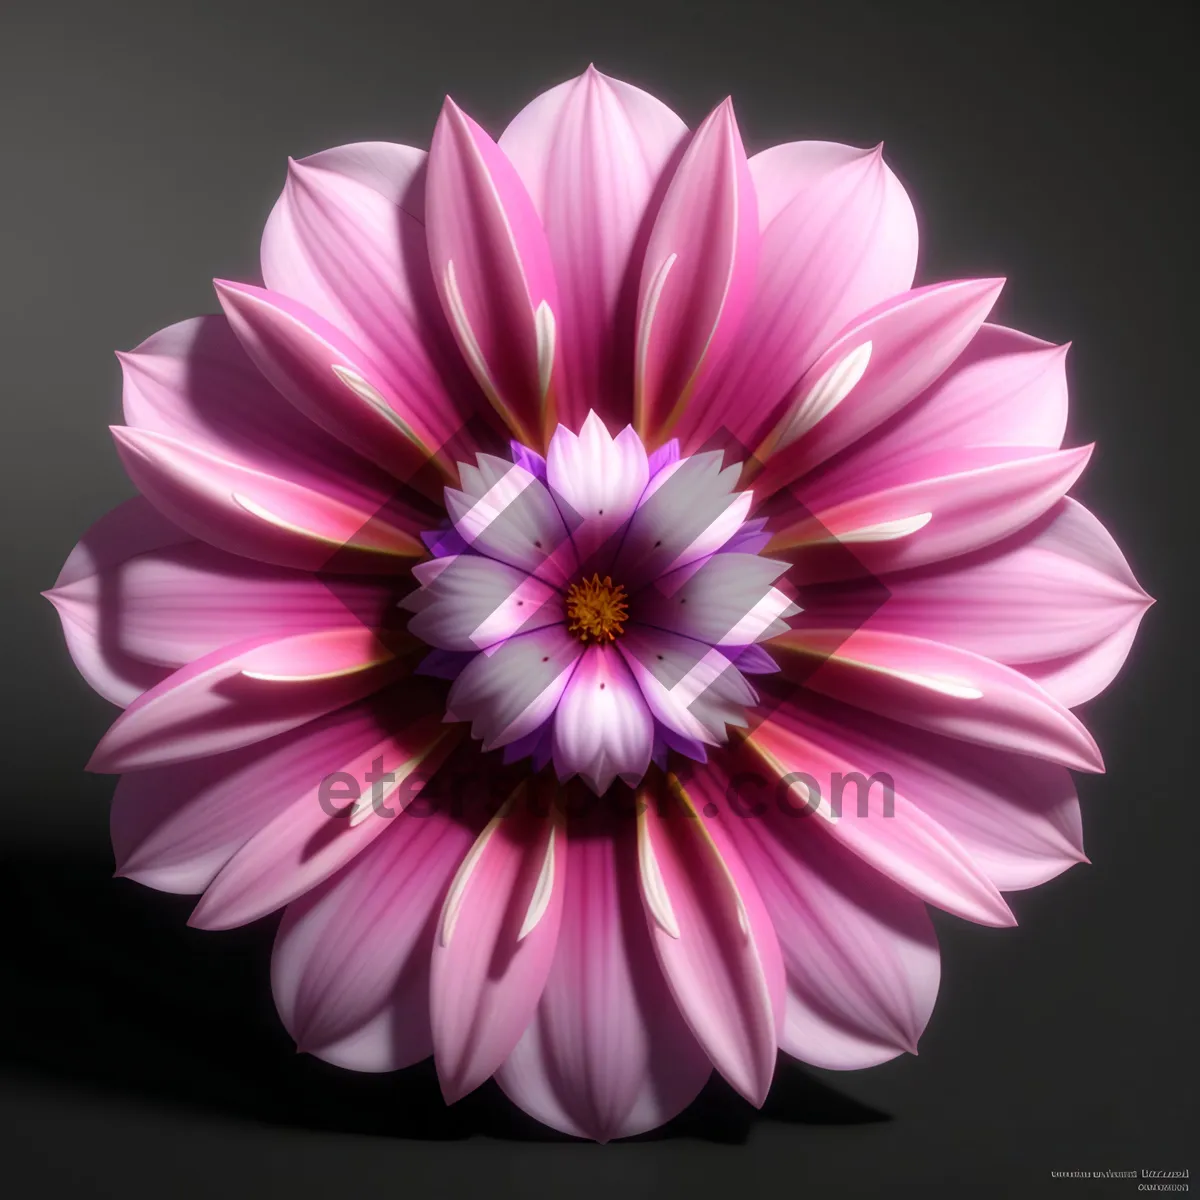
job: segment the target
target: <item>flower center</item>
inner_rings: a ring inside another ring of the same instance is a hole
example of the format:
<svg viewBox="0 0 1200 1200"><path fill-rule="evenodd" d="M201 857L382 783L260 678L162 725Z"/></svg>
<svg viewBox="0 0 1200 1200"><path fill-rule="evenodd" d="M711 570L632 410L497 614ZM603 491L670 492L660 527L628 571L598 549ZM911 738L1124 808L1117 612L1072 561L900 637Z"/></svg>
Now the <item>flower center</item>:
<svg viewBox="0 0 1200 1200"><path fill-rule="evenodd" d="M583 580L570 586L566 594L566 613L568 620L568 630L584 642L610 642L623 633L623 623L628 620L627 597L622 586L613 584L608 575L602 581L597 573L589 580Z"/></svg>

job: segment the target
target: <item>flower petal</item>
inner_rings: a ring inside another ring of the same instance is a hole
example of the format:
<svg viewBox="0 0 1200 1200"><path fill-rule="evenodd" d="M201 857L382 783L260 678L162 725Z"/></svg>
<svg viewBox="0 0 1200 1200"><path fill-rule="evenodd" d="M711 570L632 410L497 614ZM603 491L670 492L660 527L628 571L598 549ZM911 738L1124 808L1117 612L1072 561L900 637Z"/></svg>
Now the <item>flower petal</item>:
<svg viewBox="0 0 1200 1200"><path fill-rule="evenodd" d="M668 188L650 234L639 289L634 391L635 426L644 441L655 446L666 439L685 413L690 398L727 353L751 299L759 250L758 218L754 190L730 100L717 107L694 133Z"/></svg>
<svg viewBox="0 0 1200 1200"><path fill-rule="evenodd" d="M1049 694L1014 669L970 652L920 638L868 630L823 630L807 629L791 631L770 642L770 649L782 668L782 678L802 682L805 687L912 726L977 744L1042 758L1084 771L1101 771L1104 767L1096 744L1080 721Z"/></svg>
<svg viewBox="0 0 1200 1200"><path fill-rule="evenodd" d="M554 766L561 782L579 774L598 795L603 794L617 777L634 786L640 781L650 763L654 732L653 721L639 688L619 652L614 647L593 645L583 651L555 711L553 751Z"/></svg>
<svg viewBox="0 0 1200 1200"><path fill-rule="evenodd" d="M495 1078L509 1098L543 1124L570 1134L602 1141L639 1134L663 1124L693 1100L711 1073L711 1064L691 1034L667 988L653 951L639 901L633 840L613 829L568 840L562 922L553 963L533 1019Z"/></svg>
<svg viewBox="0 0 1200 1200"><path fill-rule="evenodd" d="M498 141L524 183L545 227L559 293L556 321L563 378L558 418L575 430L592 409L619 428L631 421L637 253L649 231L660 186L688 136L686 126L672 111L648 93L589 68L583 74L540 95L516 116Z"/></svg>
<svg viewBox="0 0 1200 1200"><path fill-rule="evenodd" d="M534 204L507 156L474 121L447 97L435 129L428 162L427 193L427 226L430 261L442 304L462 352L482 388L520 442L539 450L553 426L553 398L551 391L557 357L558 299L550 250Z"/></svg>
<svg viewBox="0 0 1200 1200"><path fill-rule="evenodd" d="M282 1021L299 1048L345 1068L370 1071L392 1071L429 1057L433 1051L430 1010L430 962L438 913L455 871L471 847L474 832L464 821L436 812L418 817L405 813L335 876L288 905L276 936L271 971L273 992Z"/></svg>
<svg viewBox="0 0 1200 1200"><path fill-rule="evenodd" d="M335 873L379 836L428 785L460 739L459 731L446 728L437 715L428 713L428 697L415 698L407 692L399 702L399 720L389 723L365 749L346 749L335 761L337 769L313 780L307 790L286 804L277 804L277 813L232 856L208 887L189 920L191 926L208 929L227 929L248 923L286 905ZM340 781L361 794L357 805L332 806L344 795L332 791L333 784ZM437 796L437 783L430 790Z"/></svg>
<svg viewBox="0 0 1200 1200"><path fill-rule="evenodd" d="M401 659L369 629L358 625L281 637L265 634L218 649L184 666L132 702L100 740L87 769L114 774L208 756L262 741L373 693L409 670L409 662Z"/></svg>
<svg viewBox="0 0 1200 1200"><path fill-rule="evenodd" d="M695 801L673 780L651 782L640 794L638 818L639 860L643 903L656 953L671 991L692 1032L713 1063L736 1090L757 1107L764 1101L774 1071L778 1030L783 1016L783 972L777 941L755 889L731 845L718 845L715 829L701 818Z"/></svg>
<svg viewBox="0 0 1200 1200"><path fill-rule="evenodd" d="M722 430L746 446L781 401L791 394L815 359L853 318L911 286L916 263L917 231L911 201L882 158L881 147L869 152L831 143L801 142L772 147L748 162L761 213L761 267L737 347L708 385L700 390L686 417L685 450L705 445Z"/></svg>
<svg viewBox="0 0 1200 1200"><path fill-rule="evenodd" d="M553 961L562 912L566 862L564 829L554 811L541 814L531 785L523 787L482 832L456 874L439 917L432 961L431 1000L433 1040L439 1080L446 1102L454 1102L484 1082L508 1058L534 1012Z"/></svg>

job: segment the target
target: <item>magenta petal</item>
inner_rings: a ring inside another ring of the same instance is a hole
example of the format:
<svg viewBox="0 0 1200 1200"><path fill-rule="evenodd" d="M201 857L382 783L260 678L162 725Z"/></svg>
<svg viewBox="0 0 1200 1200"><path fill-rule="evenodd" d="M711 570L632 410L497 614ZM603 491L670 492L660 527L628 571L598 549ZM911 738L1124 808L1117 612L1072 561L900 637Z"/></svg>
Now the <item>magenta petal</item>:
<svg viewBox="0 0 1200 1200"><path fill-rule="evenodd" d="M600 1141L636 1135L665 1123L690 1103L711 1073L711 1063L692 1036L667 987L655 957L637 894L637 869L632 838L617 837L615 829L604 836L571 838L568 842L563 914L554 960L533 1019L495 1078L508 1096L537 1120L563 1132Z"/></svg>
<svg viewBox="0 0 1200 1200"><path fill-rule="evenodd" d="M466 823L437 812L419 817L402 815L337 875L288 905L277 933L272 961L272 987L281 1019L300 1049L343 1067L368 1071L393 1071L433 1054L430 1013L430 965L437 915L452 877L473 842L472 830Z"/></svg>
<svg viewBox="0 0 1200 1200"><path fill-rule="evenodd" d="M852 319L911 286L916 263L917 233L913 207L898 180L882 160L881 146L869 152L831 143L805 142L776 146L753 157L749 162L761 218L761 264L738 346L708 386L701 389L685 419L689 432L686 448L696 448L723 429L743 443L750 441L779 403L788 397L817 357Z"/></svg>
<svg viewBox="0 0 1200 1200"><path fill-rule="evenodd" d="M434 434L425 427L421 412L395 391L378 366L342 332L304 304L261 288L219 280L214 285L230 326L257 367L277 390L311 420L398 479L408 480L423 467L439 448Z"/></svg>
<svg viewBox="0 0 1200 1200"><path fill-rule="evenodd" d="M513 165L489 136L448 97L435 129L428 162L426 218L430 261L443 308L464 356L487 395L520 442L540 450L553 423L552 387L557 357L558 299L550 250L538 214Z"/></svg>
<svg viewBox="0 0 1200 1200"><path fill-rule="evenodd" d="M787 809L773 825L777 835L789 841L829 836L901 886L927 902L970 921L992 926L1012 926L1016 921L994 884L955 838L904 795L871 785L834 808L834 777L847 780L861 764L845 760L805 724L801 715L782 709L758 726L746 743L779 781L780 787Z"/></svg>
<svg viewBox="0 0 1200 1200"><path fill-rule="evenodd" d="M557 325L563 380L557 419L576 430L591 409L620 427L632 420L633 347L636 300L636 254L654 216L659 186L687 136L686 126L671 110L649 94L590 68L580 76L538 96L509 125L498 142L526 186L545 228L560 296Z"/></svg>
<svg viewBox="0 0 1200 1200"><path fill-rule="evenodd" d="M773 432L758 453L759 458L779 455L783 460L778 466L772 457L762 477L755 480L756 491L775 490L812 469L854 443L917 397L959 357L978 331L1000 292L1002 280L982 279L949 282L916 289L889 300L859 317L809 368Z"/></svg>
<svg viewBox="0 0 1200 1200"><path fill-rule="evenodd" d="M374 738L358 740L343 747L319 778L313 778L305 791L276 805L276 814L232 856L210 884L188 920L192 926L209 929L225 929L240 926L281 908L334 874L389 828L391 823L419 794L458 742L458 732L447 728L436 716L416 715L403 705L386 730L377 721ZM357 789L361 796L356 804L344 797Z"/></svg>
<svg viewBox="0 0 1200 1200"><path fill-rule="evenodd" d="M862 629L856 631L797 629L769 643L786 676L798 678L810 689L908 725L974 743L1042 758L1084 771L1104 770L1097 745L1079 720L1048 693L1014 669L975 654L926 639Z"/></svg>
<svg viewBox="0 0 1200 1200"><path fill-rule="evenodd" d="M638 813L639 864L643 904L657 955L672 994L694 1035L715 1066L738 1092L758 1107L764 1100L774 1072L778 1031L783 1019L784 975L777 941L760 899L739 858L717 827L710 828L686 793L674 789L670 801L666 784L645 792Z"/></svg>
<svg viewBox="0 0 1200 1200"><path fill-rule="evenodd" d="M643 439L654 446L664 440L683 417L689 399L725 356L739 329L751 297L758 260L759 240L757 207L745 153L730 101L717 107L694 133L667 191L650 235L640 282L635 367L635 425Z"/></svg>
<svg viewBox="0 0 1200 1200"><path fill-rule="evenodd" d="M117 719L96 747L88 769L112 774L217 754L261 741L368 696L408 670L370 629L357 625L278 637L264 634L217 650L198 658L137 698Z"/></svg>
<svg viewBox="0 0 1200 1200"><path fill-rule="evenodd" d="M787 1002L781 1048L804 1061L830 1069L860 1069L888 1060L905 1051L913 1052L932 1011L941 975L936 936L924 904L833 840L814 830L811 836L781 836L775 826L788 818L769 812L746 820L733 813L722 821L749 867L777 933L787 974ZM729 782L721 772L720 787Z"/></svg>
<svg viewBox="0 0 1200 1200"><path fill-rule="evenodd" d="M653 742L653 721L638 686L618 650L612 646L593 645L584 650L555 710L553 761L560 782L579 774L598 795L603 794L617 777L634 786L641 780L649 765Z"/></svg>
<svg viewBox="0 0 1200 1200"><path fill-rule="evenodd" d="M567 862L564 830L558 817L536 815L532 791L524 787L480 835L454 879L439 918L432 959L431 1004L435 1059L443 1094L449 1103L471 1092L497 1070L512 1051L533 1014L551 968L561 920Z"/></svg>

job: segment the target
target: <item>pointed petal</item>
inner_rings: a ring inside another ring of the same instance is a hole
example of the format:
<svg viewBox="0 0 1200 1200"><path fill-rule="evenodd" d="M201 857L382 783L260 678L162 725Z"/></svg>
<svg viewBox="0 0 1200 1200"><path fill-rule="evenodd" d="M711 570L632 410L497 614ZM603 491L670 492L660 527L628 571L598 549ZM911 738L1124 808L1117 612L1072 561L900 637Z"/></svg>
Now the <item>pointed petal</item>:
<svg viewBox="0 0 1200 1200"><path fill-rule="evenodd" d="M757 445L776 406L791 394L813 362L850 321L881 302L911 287L916 262L917 238L915 215L903 188L882 159L881 146L870 152L830 143L802 142L776 146L753 157L748 165L758 199L762 229L761 268L736 350L686 414L687 450L703 444L723 429L743 444Z"/></svg>
<svg viewBox="0 0 1200 1200"><path fill-rule="evenodd" d="M774 831L789 843L828 835L884 875L923 900L967 920L991 926L1012 926L1016 921L995 886L956 839L906 797L873 776L860 785L853 805L842 802L834 780L849 781L858 764L846 762L786 709L774 713L751 734L744 744L766 768L776 796ZM833 806L835 793L840 801L840 814Z"/></svg>
<svg viewBox="0 0 1200 1200"><path fill-rule="evenodd" d="M565 834L559 817L536 811L546 794L534 790L523 787L480 835L454 878L439 918L433 953L431 989L432 1031L439 1079L446 1102L453 1102L475 1089L498 1069L512 1051L533 1014L551 968L561 920L566 866Z"/></svg>
<svg viewBox="0 0 1200 1200"><path fill-rule="evenodd" d="M940 981L940 962L935 934L924 904L834 840L820 836L781 836L775 827L783 817L768 812L756 820L723 813L722 822L751 871L778 937L787 974L787 1001L781 1048L806 1062L829 1069L859 1069L886 1061L905 1051L913 1051L931 1013ZM720 789L734 783L719 764L713 764Z"/></svg>
<svg viewBox="0 0 1200 1200"><path fill-rule="evenodd" d="M116 773L204 757L264 740L372 694L410 669L370 630L359 625L280 637L264 634L220 649L191 662L139 697L120 715L99 743L87 767L93 771Z"/></svg>
<svg viewBox="0 0 1200 1200"><path fill-rule="evenodd" d="M392 395L398 396L438 447L460 439L482 400L462 362L438 304L428 256L424 223L425 152L383 142L341 146L289 164L288 181L266 224L262 244L262 271L266 287L300 302L339 329L377 365Z"/></svg>
<svg viewBox="0 0 1200 1200"><path fill-rule="evenodd" d="M562 921L553 964L533 1019L495 1078L509 1098L542 1123L569 1134L602 1141L639 1134L665 1123L693 1100L711 1073L711 1064L691 1034L671 996L654 955L638 896L635 848L631 830L612 830L603 835L569 839Z"/></svg>
<svg viewBox="0 0 1200 1200"><path fill-rule="evenodd" d="M448 97L435 129L428 164L427 193L427 226L430 261L442 304L462 352L479 383L518 441L539 450L553 425L552 385L557 354L557 293L549 246L533 203L507 155Z"/></svg>
<svg viewBox="0 0 1200 1200"><path fill-rule="evenodd" d="M555 769L561 782L579 774L598 795L603 794L617 777L635 786L648 768L653 744L653 721L635 680L614 646L592 646L583 651L555 711L553 753Z"/></svg>
<svg viewBox="0 0 1200 1200"><path fill-rule="evenodd" d="M854 632L806 629L789 632L769 643L785 678L801 679L805 687L911 726L974 743L1042 758L1084 771L1103 770L1098 747L1078 718L1020 672L970 652L920 638L861 629Z"/></svg>
<svg viewBox="0 0 1200 1200"><path fill-rule="evenodd" d="M583 74L540 95L515 117L498 141L523 181L544 225L559 291L558 332L563 379L558 418L573 430L592 409L619 428L631 421L637 254L650 229L662 183L688 135L686 126L671 110L649 94L590 68Z"/></svg>
<svg viewBox="0 0 1200 1200"><path fill-rule="evenodd" d="M672 994L694 1035L715 1066L738 1092L758 1107L764 1101L775 1067L778 1024L782 1020L783 974L777 943L757 894L730 846L720 846L686 791L657 780L639 793L638 832L642 898L655 950Z"/></svg>
<svg viewBox="0 0 1200 1200"><path fill-rule="evenodd" d="M430 963L438 914L454 873L474 840L469 824L438 812L418 817L404 813L339 873L288 905L276 936L271 971L273 993L283 1024L301 1049L345 1068L372 1071L396 1070L433 1054L430 1009Z"/></svg>
<svg viewBox="0 0 1200 1200"><path fill-rule="evenodd" d="M421 709L429 703L417 704L407 694L400 703L400 718L363 749L346 749L334 760L337 769L312 782L300 796L276 803L276 814L234 854L212 881L188 921L193 927L224 930L246 924L288 904L335 873L384 832L421 793L454 748L461 735ZM353 781L362 798L353 808L330 790L331 781L342 775ZM430 793L439 800L438 783L432 784Z"/></svg>
<svg viewBox="0 0 1200 1200"><path fill-rule="evenodd" d="M758 217L753 185L731 103L727 101L717 107L695 132L668 188L649 239L640 283L635 358L635 426L645 442L656 445L669 437L693 394L727 354L750 302L758 260L759 240Z"/></svg>

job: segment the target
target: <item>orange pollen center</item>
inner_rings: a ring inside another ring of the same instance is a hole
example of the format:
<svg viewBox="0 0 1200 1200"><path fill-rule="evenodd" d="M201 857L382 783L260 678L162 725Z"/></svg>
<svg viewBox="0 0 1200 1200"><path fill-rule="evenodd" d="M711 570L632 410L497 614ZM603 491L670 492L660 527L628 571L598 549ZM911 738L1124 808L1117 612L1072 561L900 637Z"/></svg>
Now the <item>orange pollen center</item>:
<svg viewBox="0 0 1200 1200"><path fill-rule="evenodd" d="M572 584L566 594L566 613L568 620L568 630L584 642L610 642L623 633L623 623L629 618L624 588L614 584L608 575L602 581L596 573L591 579Z"/></svg>

